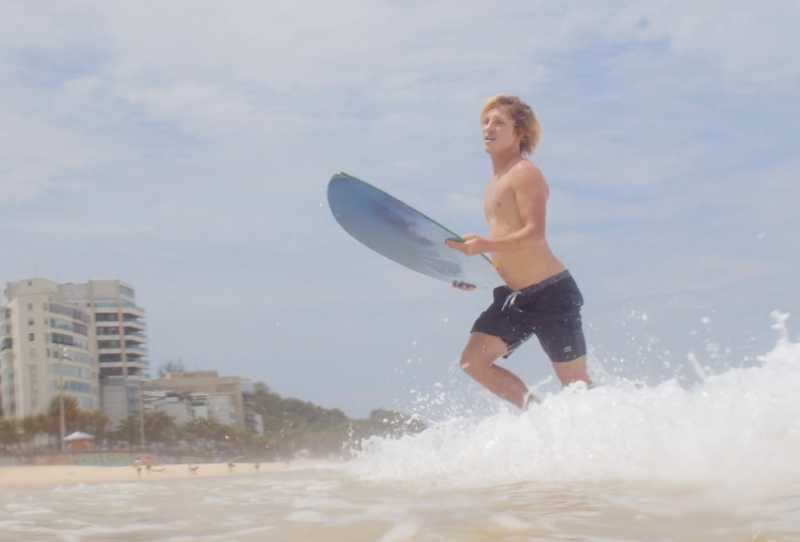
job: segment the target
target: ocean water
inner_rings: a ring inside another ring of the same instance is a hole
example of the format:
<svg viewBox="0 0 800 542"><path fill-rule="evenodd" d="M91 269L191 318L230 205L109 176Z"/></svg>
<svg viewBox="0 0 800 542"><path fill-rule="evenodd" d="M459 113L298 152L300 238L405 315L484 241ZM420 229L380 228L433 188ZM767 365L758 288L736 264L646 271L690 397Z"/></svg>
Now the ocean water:
<svg viewBox="0 0 800 542"><path fill-rule="evenodd" d="M366 441L350 462L294 464L285 472L155 482L69 486L46 489L2 491L0 495L0 541L309 541L324 540L397 542L406 541L800 541L800 344L792 342L779 320L780 341L754 365L705 375L698 384L687 389L670 380L653 387L618 381L587 390L578 386L547 397L539 407L523 414L501 410L489 416L454 415L435 424L422 433L397 439L376 438Z"/></svg>

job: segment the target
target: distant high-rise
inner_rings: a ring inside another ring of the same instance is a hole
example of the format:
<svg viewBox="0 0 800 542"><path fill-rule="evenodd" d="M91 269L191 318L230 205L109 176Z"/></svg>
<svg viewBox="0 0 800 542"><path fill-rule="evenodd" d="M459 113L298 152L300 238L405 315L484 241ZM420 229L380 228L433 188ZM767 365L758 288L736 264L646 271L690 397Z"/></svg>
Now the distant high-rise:
<svg viewBox="0 0 800 542"><path fill-rule="evenodd" d="M142 407L142 382L147 376L146 372L148 367L146 339L145 310L136 304L135 291L129 284L116 280L93 280L86 283L69 283L61 285L66 298L90 311L93 317L90 338L93 345L93 353L97 356L101 389L101 402L103 410L110 418L113 426L117 426L123 419L138 413Z"/></svg>
<svg viewBox="0 0 800 542"><path fill-rule="evenodd" d="M119 280L103 280L62 284L38 278L8 283L5 292L7 303L3 312L0 381L0 393L4 416L22 417L43 412L62 385L65 394L76 397L82 409L102 408L115 425L128 416L138 413L141 408L142 383L148 369L144 312L135 302L135 290Z"/></svg>
<svg viewBox="0 0 800 542"><path fill-rule="evenodd" d="M8 283L5 292L7 303L3 309L2 348L0 352L0 397L4 416L21 418L46 412L52 399L61 391L77 399L79 407L85 409L97 409L100 405L99 398L98 367L90 335L92 317L90 312L65 298L59 284L45 279L38 278Z"/></svg>
<svg viewBox="0 0 800 542"><path fill-rule="evenodd" d="M66 299L84 307L92 313L94 322L89 334L95 346L100 369L101 381L110 377L128 376L137 379L144 378L148 367L145 330L145 310L135 304L135 290L130 286L118 280L93 280L86 283L62 283L61 288Z"/></svg>

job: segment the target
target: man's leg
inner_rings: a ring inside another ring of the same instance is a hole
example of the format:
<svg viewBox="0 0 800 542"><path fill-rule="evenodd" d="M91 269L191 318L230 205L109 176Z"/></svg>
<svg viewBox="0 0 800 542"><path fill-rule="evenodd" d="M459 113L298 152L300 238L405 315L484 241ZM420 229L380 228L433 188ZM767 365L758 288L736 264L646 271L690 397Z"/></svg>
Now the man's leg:
<svg viewBox="0 0 800 542"><path fill-rule="evenodd" d="M527 407L528 402L533 399L524 383L516 375L494 363L507 352L506 344L498 337L479 332L473 332L463 352L460 363L461 367L466 373L493 393L523 409Z"/></svg>
<svg viewBox="0 0 800 542"><path fill-rule="evenodd" d="M562 386L566 386L572 383L580 381L586 383L590 388L592 384L587 372L586 365L586 356L582 356L574 360L565 362L551 362L555 372L562 384Z"/></svg>

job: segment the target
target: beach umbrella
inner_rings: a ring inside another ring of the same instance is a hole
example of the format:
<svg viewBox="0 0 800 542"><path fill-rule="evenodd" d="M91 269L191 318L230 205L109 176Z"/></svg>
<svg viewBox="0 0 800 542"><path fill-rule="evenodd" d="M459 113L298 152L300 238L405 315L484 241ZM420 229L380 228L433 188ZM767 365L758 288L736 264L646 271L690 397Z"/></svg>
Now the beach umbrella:
<svg viewBox="0 0 800 542"><path fill-rule="evenodd" d="M84 432L77 431L64 438L64 442L71 442L85 440L94 440L94 436Z"/></svg>

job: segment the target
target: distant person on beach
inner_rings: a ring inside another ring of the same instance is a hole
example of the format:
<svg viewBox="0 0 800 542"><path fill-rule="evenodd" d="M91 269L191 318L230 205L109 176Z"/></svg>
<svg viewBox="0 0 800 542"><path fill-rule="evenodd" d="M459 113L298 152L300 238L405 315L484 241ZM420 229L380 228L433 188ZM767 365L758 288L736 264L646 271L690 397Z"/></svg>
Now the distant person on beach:
<svg viewBox="0 0 800 542"><path fill-rule="evenodd" d="M463 236L465 242L447 241L448 246L470 256L488 252L504 284L494 289L492 303L476 320L460 361L461 366L466 373L493 393L523 409L537 399L514 373L496 364L500 357L506 358L520 345L535 334L551 362L554 370L563 385L581 381L591 385L586 368L586 346L580 312L583 298L573 277L552 252L546 240L546 205L550 190L541 172L527 157L533 151L540 139L540 126L531 108L517 97L500 95L487 100L480 114L484 146L492 161L493 173L485 192L484 211L489 227L489 237L471 234ZM471 291L471 286L456 281L454 287Z"/></svg>

